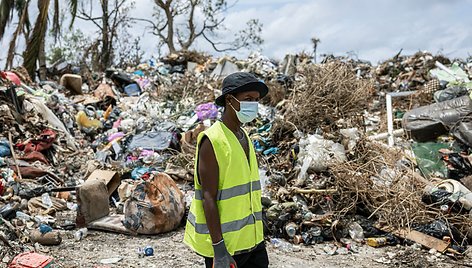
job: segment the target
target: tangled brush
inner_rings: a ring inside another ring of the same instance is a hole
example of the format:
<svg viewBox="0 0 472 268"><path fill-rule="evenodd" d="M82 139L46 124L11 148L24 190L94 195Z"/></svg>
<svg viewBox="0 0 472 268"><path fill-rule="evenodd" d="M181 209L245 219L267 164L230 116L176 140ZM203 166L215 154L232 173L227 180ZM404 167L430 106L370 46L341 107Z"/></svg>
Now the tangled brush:
<svg viewBox="0 0 472 268"><path fill-rule="evenodd" d="M288 107L285 108L285 118L296 125L302 131L308 133L312 133L319 127L334 130L336 123L339 119L351 119L361 114L367 106L374 93L374 86L372 80L368 79L358 79L350 67L346 64L338 61L335 61L330 63L321 65L306 65L300 70L301 78L297 80L291 97L287 103Z"/></svg>
<svg viewBox="0 0 472 268"><path fill-rule="evenodd" d="M330 168L336 179L338 194L333 200L337 200L336 207L336 216L342 218L347 214L356 213L360 210L381 225L396 228L412 228L439 220L446 222L450 226L454 226L459 232L461 237L466 239L471 237L470 232L472 224L467 214L446 213L440 210L437 204L428 205L421 201L425 191L425 186L430 183L414 172L412 168L398 160L403 158L403 153L399 150L391 149L363 138L358 144L352 158L346 163L338 164ZM460 245L464 241L457 241Z"/></svg>

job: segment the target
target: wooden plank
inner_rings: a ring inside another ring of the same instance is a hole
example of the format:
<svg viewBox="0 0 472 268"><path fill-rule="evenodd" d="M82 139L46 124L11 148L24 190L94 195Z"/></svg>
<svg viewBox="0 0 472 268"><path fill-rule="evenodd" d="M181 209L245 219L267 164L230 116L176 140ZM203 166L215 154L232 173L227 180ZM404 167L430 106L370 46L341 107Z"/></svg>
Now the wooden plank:
<svg viewBox="0 0 472 268"><path fill-rule="evenodd" d="M445 242L442 240L436 238L414 230L409 231L403 230L406 235L406 239L408 239L416 242L430 249L433 248L437 250L439 252L444 253L447 249L449 247L450 243Z"/></svg>
<svg viewBox="0 0 472 268"><path fill-rule="evenodd" d="M446 242L444 241L428 235L415 230L401 229L390 232L404 239L408 239L424 246L429 249L435 248L437 251L444 254L450 245L450 242Z"/></svg>
<svg viewBox="0 0 472 268"><path fill-rule="evenodd" d="M395 235L404 239L408 239L424 246L429 249L435 248L439 253L445 253L450 246L450 242L446 242L444 241L428 235L415 230L410 230L405 228L401 229L395 229L391 227L382 227L378 226L375 227L385 232L391 233Z"/></svg>

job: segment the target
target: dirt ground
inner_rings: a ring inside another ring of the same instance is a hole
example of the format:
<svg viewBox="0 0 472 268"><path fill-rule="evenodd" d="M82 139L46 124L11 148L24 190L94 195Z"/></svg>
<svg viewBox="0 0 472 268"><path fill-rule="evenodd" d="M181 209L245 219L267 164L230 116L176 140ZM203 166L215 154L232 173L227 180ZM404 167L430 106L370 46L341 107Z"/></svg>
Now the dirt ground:
<svg viewBox="0 0 472 268"><path fill-rule="evenodd" d="M76 267L191 267L204 268L203 259L192 252L182 242L184 230L180 229L167 234L155 236L140 236L136 237L104 232L90 231L87 237L80 241L74 241L74 231L63 231L63 241L59 246L51 247L39 247L40 252L55 257L55 267L71 268ZM364 245L352 246L352 251L348 252L346 248L336 249L333 243L326 243L308 247L304 246L296 246L288 250L276 248L268 242L268 248L270 263L270 267L279 267L283 268L296 267L381 267L463 267L468 264L463 260L458 262L446 256L430 253L426 250L421 250L408 246L387 247L375 249ZM139 256L137 248L151 245L154 249L154 256L144 257ZM119 258L116 263L102 264L113 258Z"/></svg>

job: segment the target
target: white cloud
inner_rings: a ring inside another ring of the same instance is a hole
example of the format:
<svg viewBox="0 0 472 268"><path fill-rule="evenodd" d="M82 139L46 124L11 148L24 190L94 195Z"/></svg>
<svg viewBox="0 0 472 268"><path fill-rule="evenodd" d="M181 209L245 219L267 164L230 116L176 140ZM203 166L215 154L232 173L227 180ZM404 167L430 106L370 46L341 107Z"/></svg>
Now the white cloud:
<svg viewBox="0 0 472 268"><path fill-rule="evenodd" d="M301 49L311 50L310 38L315 35L320 38L319 53L329 53L342 54L348 51L354 51L358 53L360 58L376 61L390 57L403 48L406 53L413 53L419 50L429 50L434 53L444 49L444 53L453 52L450 56L467 56L467 51L472 51L472 30L468 27L472 20L465 10L469 10L472 6L472 1L415 1L399 0L369 1L365 0L357 1L344 0L332 1L327 0L313 1L291 1L286 4L280 4L276 6L262 5L252 8L249 2L255 2L248 0L239 2L248 9L240 9L228 15L228 20L235 24L257 16L264 24L263 36L265 40L264 53L269 56L281 58L285 52L295 52Z"/></svg>

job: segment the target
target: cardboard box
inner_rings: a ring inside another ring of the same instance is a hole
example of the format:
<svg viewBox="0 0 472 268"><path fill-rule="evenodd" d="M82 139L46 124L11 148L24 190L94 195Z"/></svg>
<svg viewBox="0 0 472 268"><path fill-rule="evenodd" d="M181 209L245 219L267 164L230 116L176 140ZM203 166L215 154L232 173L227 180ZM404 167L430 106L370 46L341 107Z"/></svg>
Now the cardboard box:
<svg viewBox="0 0 472 268"><path fill-rule="evenodd" d="M94 171L93 171L91 175L89 176L85 182L85 184L90 183L94 180L100 180L107 186L108 194L110 197L117 188L118 188L121 183L121 178L119 174L115 171L103 170L98 169Z"/></svg>
<svg viewBox="0 0 472 268"><path fill-rule="evenodd" d="M102 180L95 179L88 181L77 188L77 201L78 207L77 214L76 223L78 227L85 227L89 223L96 220L109 215L109 198L107 188L105 184Z"/></svg>

